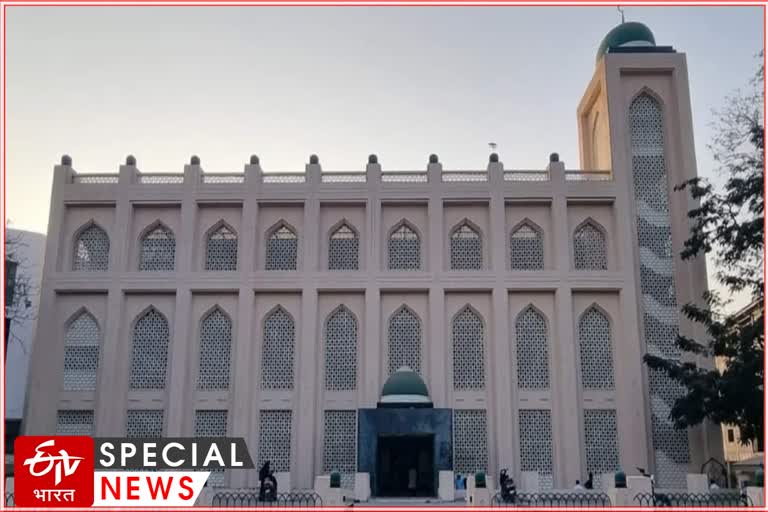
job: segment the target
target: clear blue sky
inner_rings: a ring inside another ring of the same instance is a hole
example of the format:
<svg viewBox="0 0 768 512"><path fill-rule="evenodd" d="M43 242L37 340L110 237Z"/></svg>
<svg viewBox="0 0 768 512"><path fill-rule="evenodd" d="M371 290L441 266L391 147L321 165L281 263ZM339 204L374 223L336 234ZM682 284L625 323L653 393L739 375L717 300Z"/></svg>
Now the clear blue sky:
<svg viewBox="0 0 768 512"><path fill-rule="evenodd" d="M166 8L154 7L12 7L7 8L7 191L7 214L16 228L46 231L52 167L64 152L73 156L75 169L85 172L114 172L128 153L136 155L141 171L180 171L191 154L199 154L206 171L240 171L251 153L258 153L266 170L300 170L312 152L318 154L325 170L362 169L369 153L376 152L385 169L424 169L429 153L438 153L446 168L482 168L487 164L487 143L495 140L507 168L543 168L551 151L559 152L569 168L578 168L576 106L594 70L596 48L604 34L621 19L614 7L375 8L231 7ZM711 139L711 108L752 76L763 41L763 10L757 7L626 8L627 19L645 22L654 31L658 44L671 45L688 56L699 174L711 175L713 164L705 144Z"/></svg>

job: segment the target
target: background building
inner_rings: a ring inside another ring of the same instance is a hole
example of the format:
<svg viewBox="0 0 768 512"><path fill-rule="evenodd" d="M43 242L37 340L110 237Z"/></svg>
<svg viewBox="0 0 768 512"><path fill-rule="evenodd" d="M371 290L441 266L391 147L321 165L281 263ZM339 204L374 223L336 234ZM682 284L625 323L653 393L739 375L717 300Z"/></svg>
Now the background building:
<svg viewBox="0 0 768 512"><path fill-rule="evenodd" d="M662 375L648 372L641 362L644 352L677 355L676 333L701 334L679 314L678 304L699 299L707 284L704 260L681 262L677 250L688 235L686 194L672 192L672 186L696 175L685 55L655 44L652 33L640 23L627 23L610 32L598 51L595 72L578 107L582 170L567 170L555 153L544 170L507 170L494 153L484 170L445 171L435 154L424 171L384 171L373 154L363 173L325 172L314 155L303 173L266 173L254 155L242 173L206 174L195 156L180 174L142 174L131 156L115 175L76 173L68 156L55 167L41 314L48 319L40 328L34 350L28 433L81 433L101 436L228 435L245 437L258 463L268 459L291 488L311 488L315 476L339 469L350 486L354 472L369 472L374 494L406 494L397 470L415 464L426 493L434 493L438 468L466 474L508 467L516 479L525 471L538 472L542 487L567 487L587 475L650 468L661 487L685 488L685 476L711 457L723 458L720 431L708 425L677 432L667 418L679 390ZM213 475L213 485L252 487L258 483L256 470ZM405 389L388 380L401 366L408 368Z"/></svg>
<svg viewBox="0 0 768 512"><path fill-rule="evenodd" d="M731 482L734 486L743 481L754 481L755 472L759 469L764 469L764 448L762 439L757 439L745 444L740 442L740 430L736 425L722 424L722 434L725 460ZM745 326L752 324L759 319L764 307L764 303L755 301L733 314L738 324ZM721 372L725 370L727 363L726 358L717 358L716 365Z"/></svg>
<svg viewBox="0 0 768 512"><path fill-rule="evenodd" d="M7 258L5 262L6 272L5 295L6 299L5 322L5 422L6 476L13 475L13 442L21 430L24 413L28 369L37 322L40 288L45 248L45 236L39 233L9 228L5 230Z"/></svg>

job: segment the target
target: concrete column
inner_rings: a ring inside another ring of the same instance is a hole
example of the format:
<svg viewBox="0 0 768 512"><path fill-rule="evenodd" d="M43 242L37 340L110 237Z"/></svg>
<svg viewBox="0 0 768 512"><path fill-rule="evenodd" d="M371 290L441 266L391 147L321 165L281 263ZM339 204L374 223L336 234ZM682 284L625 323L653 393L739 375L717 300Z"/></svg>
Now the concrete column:
<svg viewBox="0 0 768 512"><path fill-rule="evenodd" d="M556 318L551 321L555 328L550 333L550 345L552 352L552 359L555 363L551 375L553 409L552 414L555 462L554 475L560 479L560 487L566 486L571 482L577 479L583 480L582 474L581 445L581 396L577 370L578 364L575 345L572 297L569 286L560 286L555 293L555 306Z"/></svg>
<svg viewBox="0 0 768 512"><path fill-rule="evenodd" d="M380 318L381 314L381 298L378 288L367 288L365 294L365 324L361 339L361 352L358 356L358 360L363 362L362 371L358 371L358 382L362 389L358 394L358 407L375 407L383 380L379 355L379 349L386 341L381 338Z"/></svg>
<svg viewBox="0 0 768 512"><path fill-rule="evenodd" d="M449 400L451 394L448 389L451 385L449 378L451 371L449 367L451 363L449 334L445 324L445 297L443 287L434 286L429 289L429 311L430 335L427 341L428 345L429 383L429 391L435 407L453 407Z"/></svg>
<svg viewBox="0 0 768 512"><path fill-rule="evenodd" d="M189 369L193 358L190 349L193 344L189 342L194 333L191 324L194 320L191 315L191 291L186 288L179 288L176 292L176 302L174 312L174 321L171 342L169 348L169 358L167 378L167 401L165 405L167 419L165 433L168 437L188 435L192 435L193 407L186 406L190 401L192 391L197 387L191 382Z"/></svg>
<svg viewBox="0 0 768 512"><path fill-rule="evenodd" d="M582 474L581 445L581 396L577 370L578 364L575 345L572 294L568 281L571 265L570 234L568 230L567 195L565 177L565 166L563 162L553 160L548 167L553 188L552 218L560 220L553 223L553 244L555 253L554 264L561 284L555 292L555 318L551 320L550 345L552 352L553 369L552 374L552 397L553 409L552 413L555 461L554 478L559 479L559 486L568 485Z"/></svg>
<svg viewBox="0 0 768 512"><path fill-rule="evenodd" d="M255 305L255 296L253 290L248 286L241 286L239 290L236 329L232 351L232 370L230 379L231 393L230 412L229 416L231 424L229 430L232 436L245 437L251 457L255 457L257 446L250 435L256 428L249 420L254 416L250 405L257 403L260 387L254 378L257 374L252 363L255 359L253 353L255 344L252 319ZM256 472L252 470L230 471L230 487L248 487L248 474Z"/></svg>
<svg viewBox="0 0 768 512"><path fill-rule="evenodd" d="M517 402L516 390L513 390L509 369L511 365L509 319L508 290L504 287L494 287L492 294L493 329L490 337L489 366L492 372L492 388L488 390L489 394L489 413L496 423L492 427L496 432L496 442L490 446L496 446L495 462L498 466L494 469L489 467L489 473L497 476L499 468L508 467L513 475L517 464L514 455L515 434L517 430L512 405Z"/></svg>
<svg viewBox="0 0 768 512"><path fill-rule="evenodd" d="M182 274L202 269L202 265L199 269L193 268L194 254L200 254L198 261L202 262L204 257L202 251L201 240L196 240L195 232L198 216L198 208L195 199L195 191L199 183L202 170L199 164L189 164L184 166L184 194L181 207L181 234L177 238L182 244L177 250L176 259L177 273Z"/></svg>
<svg viewBox="0 0 768 512"><path fill-rule="evenodd" d="M298 342L298 352L296 373L297 393L297 406L293 412L297 417L296 426L297 458L291 462L293 487L305 489L311 488L316 465L315 456L315 441L322 426L316 423L322 415L316 408L321 392L318 388L317 368L322 365L322 355L319 350L321 331L318 327L317 315L318 301L318 293L314 287L303 289L301 311L302 319Z"/></svg>
<svg viewBox="0 0 768 512"><path fill-rule="evenodd" d="M54 362L50 356L46 357L52 350L52 346L61 343L63 333L59 332L56 322L46 322L41 319L56 319L56 294L52 283L57 272L64 269L58 268L59 262L68 260L59 256L60 251L69 249L63 238L60 227L65 211L63 200L64 187L72 181L74 173L71 158L66 155L62 157L61 164L54 166L44 266L41 281L41 293L38 314L38 322L31 354L27 379L27 394L22 429L25 435L55 434L56 422L56 409L51 410L50 401L47 397L53 389L60 390L61 371L58 367L58 361Z"/></svg>
<svg viewBox="0 0 768 512"><path fill-rule="evenodd" d="M130 365L130 361L126 361L123 356L125 352L122 347L124 337L121 333L121 321L130 323L131 319L123 319L124 293L119 287L111 287L106 298L107 302L106 313L106 325L102 325L102 341L99 374L98 378L96 410L94 411L95 435L112 436L124 436L124 413L128 382L124 379L115 377L124 375L126 365ZM116 414L115 402L122 403Z"/></svg>
<svg viewBox="0 0 768 512"><path fill-rule="evenodd" d="M263 237L263 233L257 233L259 206L256 198L260 187L260 180L250 179L247 184L248 193L242 206L241 217L241 226L239 235L238 258L238 271L242 277L242 282L247 282L249 273L259 269L255 268L256 262L260 260L257 256L257 251L264 251L264 247L256 242ZM260 167L256 165L246 165L244 171L246 179L260 177Z"/></svg>
<svg viewBox="0 0 768 512"><path fill-rule="evenodd" d="M121 343L122 335L121 320L129 326L133 319L123 319L123 309L124 293L118 279L111 279L107 298L106 319L107 325L102 327L103 333L98 386L98 394L101 398L97 401L94 419L97 431L109 435L124 435L125 403L120 409L119 413L115 414L114 403L105 403L105 399L117 397L124 402L128 389L128 385L126 368L130 365L130 360L126 361L121 355L126 353ZM132 224L133 208L129 200L126 188L137 181L138 169L133 165L121 165L119 169L119 181L114 223L110 232L110 271L114 276L123 271L132 271L137 269L130 267L132 260L129 254L130 243L129 238Z"/></svg>

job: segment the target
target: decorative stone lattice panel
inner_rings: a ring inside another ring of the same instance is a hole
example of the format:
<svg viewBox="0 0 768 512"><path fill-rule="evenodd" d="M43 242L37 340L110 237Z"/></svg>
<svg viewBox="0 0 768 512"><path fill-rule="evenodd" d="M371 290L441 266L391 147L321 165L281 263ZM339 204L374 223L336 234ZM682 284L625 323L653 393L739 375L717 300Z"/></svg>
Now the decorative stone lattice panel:
<svg viewBox="0 0 768 512"><path fill-rule="evenodd" d="M270 468L276 472L286 472L290 470L291 436L292 410L260 410L260 419L258 463L257 467L261 467L265 461L270 461Z"/></svg>
<svg viewBox="0 0 768 512"><path fill-rule="evenodd" d="M676 300L669 205L669 187L664 152L664 125L662 108L653 97L645 93L638 96L630 106L629 117L637 233L639 250L641 303L643 311L643 330L648 353L663 355L668 358L681 358L676 342L679 326L678 308ZM658 485L669 488L685 487L688 464L690 460L687 430L675 430L669 418L669 410L684 391L660 371L649 370L648 375L652 430L652 441L655 454L655 466Z"/></svg>
<svg viewBox="0 0 768 512"><path fill-rule="evenodd" d="M161 225L159 225L145 234L141 241L141 248L139 266L139 271L173 271L175 267L175 255L176 243L174 235L170 230Z"/></svg>
<svg viewBox="0 0 768 512"><path fill-rule="evenodd" d="M262 389L271 390L291 390L294 386L295 321L282 307L278 307L267 316L264 321L263 332L262 366Z"/></svg>
<svg viewBox="0 0 768 512"><path fill-rule="evenodd" d="M588 309L582 316L579 322L579 339L581 366L581 375L582 385L585 390L609 390L614 388L613 360L612 351L612 339L609 319L600 310L593 306Z"/></svg>
<svg viewBox="0 0 768 512"><path fill-rule="evenodd" d="M93 436L94 432L94 414L92 410L59 410L57 413L57 422L56 435L63 435L88 436Z"/></svg>
<svg viewBox="0 0 768 512"><path fill-rule="evenodd" d="M357 410L325 410L324 415L324 422L322 472L328 474L333 471L341 472L343 488L354 488L354 478L356 470L357 451L356 447L357 435Z"/></svg>
<svg viewBox="0 0 768 512"><path fill-rule="evenodd" d="M588 472L593 472L595 478L604 473L617 471L620 467L619 444L616 415L616 411L611 409L584 409L584 424L586 467Z"/></svg>
<svg viewBox="0 0 768 512"><path fill-rule="evenodd" d="M342 223L331 235L329 241L328 266L329 270L358 270L359 266L358 260L359 244L359 238L357 232L353 230L350 226Z"/></svg>
<svg viewBox="0 0 768 512"><path fill-rule="evenodd" d="M473 475L478 471L487 471L488 465L487 419L485 410L467 410L455 409L453 417L453 446L454 454L453 458L454 472L465 475Z"/></svg>
<svg viewBox="0 0 768 512"><path fill-rule="evenodd" d="M482 269L483 262L482 247L482 240L480 234L468 224L464 223L451 234L450 241L451 270L478 270Z"/></svg>
<svg viewBox="0 0 768 512"><path fill-rule="evenodd" d="M80 232L75 243L73 259L73 271L108 271L110 243L108 235L103 229L96 225L92 225Z"/></svg>
<svg viewBox="0 0 768 512"><path fill-rule="evenodd" d="M485 388L484 341L485 336L483 319L467 305L453 319L452 333L453 351L453 378L455 390L481 390Z"/></svg>
<svg viewBox="0 0 768 512"><path fill-rule="evenodd" d="M419 270L421 267L421 246L418 234L406 224L402 224L394 231L391 234L388 241L388 261L390 270Z"/></svg>
<svg viewBox="0 0 768 512"><path fill-rule="evenodd" d="M574 253L574 266L576 270L607 270L607 250L605 236L601 229L589 222L576 229L574 233L573 241Z"/></svg>
<svg viewBox="0 0 768 512"><path fill-rule="evenodd" d="M325 327L325 389L331 391L347 391L356 389L357 375L357 348L358 324L353 314L345 306L339 306L328 318Z"/></svg>
<svg viewBox="0 0 768 512"><path fill-rule="evenodd" d="M540 270L544 268L544 246L542 233L534 227L524 222L510 236L510 261L512 270Z"/></svg>
<svg viewBox="0 0 768 512"><path fill-rule="evenodd" d="M231 362L232 328L232 323L229 317L217 307L205 316L200 325L200 353L198 377L198 389L208 391L229 389L230 382Z"/></svg>
<svg viewBox="0 0 768 512"><path fill-rule="evenodd" d="M100 339L100 330L93 316L87 312L83 312L70 323L65 336L65 347L63 385L63 389L69 391L92 391L96 389L96 383L99 361Z"/></svg>
<svg viewBox="0 0 768 512"><path fill-rule="evenodd" d="M290 229L284 225L272 232L267 241L267 246L265 266L266 270L284 270L288 271L297 269L298 250L298 236Z"/></svg>
<svg viewBox="0 0 768 512"><path fill-rule="evenodd" d="M135 390L160 390L165 389L166 382L168 346L170 333L168 323L164 316L154 308L150 308L136 321L133 331L133 341L129 388Z"/></svg>
<svg viewBox="0 0 768 512"><path fill-rule="evenodd" d="M237 259L238 241L236 233L227 226L222 224L216 229L208 235L206 246L206 257L205 270L214 271L235 271L237 267Z"/></svg>
<svg viewBox="0 0 768 512"><path fill-rule="evenodd" d="M195 437L211 437L218 438L227 436L227 424L228 410L195 410ZM224 485L225 477L225 469L213 469L206 484L212 487L220 487Z"/></svg>
<svg viewBox="0 0 768 512"><path fill-rule="evenodd" d="M126 437L135 438L151 438L162 437L164 417L164 411L161 409L137 409L127 411L126 428Z"/></svg>
<svg viewBox="0 0 768 512"><path fill-rule="evenodd" d="M388 329L388 369L390 374L402 367L407 367L421 375L421 367L422 329L421 322L417 315L406 307L402 306L390 317Z"/></svg>
<svg viewBox="0 0 768 512"><path fill-rule="evenodd" d="M543 315L531 306L527 306L518 316L515 323L518 383L520 389L545 390L550 388L549 367L549 345L547 322Z"/></svg>
<svg viewBox="0 0 768 512"><path fill-rule="evenodd" d="M553 455L551 411L547 409L520 409L519 414L519 430L520 464L521 471L535 471L539 473L540 484L543 489L551 489L553 478Z"/></svg>

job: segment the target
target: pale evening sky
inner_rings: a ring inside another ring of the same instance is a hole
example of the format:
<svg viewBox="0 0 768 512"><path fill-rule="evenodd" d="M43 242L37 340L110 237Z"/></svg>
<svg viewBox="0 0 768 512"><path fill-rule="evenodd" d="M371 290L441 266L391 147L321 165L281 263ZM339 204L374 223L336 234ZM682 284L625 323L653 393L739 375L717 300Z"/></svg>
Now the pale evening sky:
<svg viewBox="0 0 768 512"><path fill-rule="evenodd" d="M52 168L64 152L71 155L78 172L115 172L127 154L135 154L140 170L179 172L192 154L199 154L205 171L240 171L251 153L258 154L265 170L301 170L311 153L317 153L325 170L363 169L368 153L377 153L384 169L424 169L429 153L438 153L446 169L485 168L489 141L494 141L507 168L543 168L551 151L558 151L568 168L579 168L575 108L594 70L595 52L600 40L621 18L614 7L11 7L7 8L7 214L15 228L46 232ZM720 106L725 95L746 84L756 68L755 54L763 47L763 9L758 7L627 7L627 19L645 22L654 31L657 42L687 52L699 173L711 176L713 163L706 145L711 138L712 107Z"/></svg>

